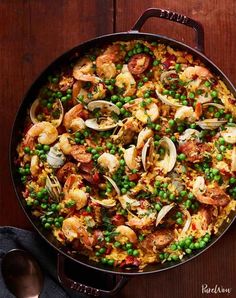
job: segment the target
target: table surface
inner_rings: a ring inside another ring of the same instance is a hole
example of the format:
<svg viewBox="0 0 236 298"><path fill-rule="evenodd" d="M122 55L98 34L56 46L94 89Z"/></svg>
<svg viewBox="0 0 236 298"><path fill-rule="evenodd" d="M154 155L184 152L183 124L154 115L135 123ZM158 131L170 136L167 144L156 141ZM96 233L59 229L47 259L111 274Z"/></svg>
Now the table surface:
<svg viewBox="0 0 236 298"><path fill-rule="evenodd" d="M205 30L205 53L231 80L236 86L236 69L235 65L236 49L236 29L235 25L236 9L236 0L218 0L206 1L196 0L180 1L128 0L53 0L49 1L39 0L0 0L0 6L0 99L1 103L0 108L1 115L0 120L1 133L2 137L0 151L1 188L0 193L0 225L11 225L23 228L30 229L31 227L29 222L18 205L11 181L8 163L8 150L11 127L19 105L27 89L47 65L58 56L67 50L84 41L102 35L122 31L128 31L144 10L150 7L159 7L179 12L201 22ZM225 288L233 288L230 297L236 297L235 281L236 265L236 223L234 223L223 237L213 246L200 256L182 266L158 274L134 278L127 285L116 297L129 297L144 298L151 297L194 298L204 296L200 293L202 284L206 284L210 287L221 286ZM192 29L179 24L174 25L168 21L152 18L147 21L142 31L166 35L188 44L194 47L194 33ZM224 294L204 294L208 297L222 297Z"/></svg>

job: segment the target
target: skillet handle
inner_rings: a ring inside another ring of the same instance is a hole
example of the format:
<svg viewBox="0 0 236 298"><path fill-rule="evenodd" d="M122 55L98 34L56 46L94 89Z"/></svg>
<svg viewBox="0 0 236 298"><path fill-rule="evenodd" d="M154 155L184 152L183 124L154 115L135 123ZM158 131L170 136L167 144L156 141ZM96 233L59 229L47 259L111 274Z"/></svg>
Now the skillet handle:
<svg viewBox="0 0 236 298"><path fill-rule="evenodd" d="M110 290L99 289L73 280L66 275L65 270L65 264L66 258L62 254L58 254L57 257L57 273L59 282L64 286L70 289L77 291L77 292L86 294L90 296L93 296L98 297L102 295L105 296L110 296L114 295L120 291L125 285L128 282L129 278L123 275L120 275L120 278L114 287ZM91 270L90 275L94 275L89 277L91 278L90 279L96 280L96 275L103 274L99 272L96 272L96 270L90 269ZM78 274L81 273L83 274L85 272L80 272L78 269ZM114 278L116 277L114 274Z"/></svg>
<svg viewBox="0 0 236 298"><path fill-rule="evenodd" d="M200 52L204 52L204 30L202 25L198 22L184 15L174 12L167 10L156 8L151 8L149 9L148 9L141 15L132 28L131 31L140 31L147 19L154 17L162 18L182 24L183 24L190 27L194 29L196 33L196 41L195 39L196 44L195 48Z"/></svg>

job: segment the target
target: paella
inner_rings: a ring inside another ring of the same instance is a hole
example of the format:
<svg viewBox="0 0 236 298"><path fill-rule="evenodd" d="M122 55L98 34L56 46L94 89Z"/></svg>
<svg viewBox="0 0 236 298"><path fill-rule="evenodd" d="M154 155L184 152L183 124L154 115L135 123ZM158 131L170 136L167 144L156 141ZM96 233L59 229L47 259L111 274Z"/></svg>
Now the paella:
<svg viewBox="0 0 236 298"><path fill-rule="evenodd" d="M36 221L55 236L63 245L71 247L74 253L84 254L91 259L104 265L125 268L137 267L140 271L149 263L176 262L198 250L206 247L230 213L235 211L236 201L236 126L235 121L236 115L235 98L221 79L215 75L198 59L189 53L155 41L134 40L115 42L90 50L71 61L52 71L29 107L18 147L16 164L24 190L22 194Z"/></svg>

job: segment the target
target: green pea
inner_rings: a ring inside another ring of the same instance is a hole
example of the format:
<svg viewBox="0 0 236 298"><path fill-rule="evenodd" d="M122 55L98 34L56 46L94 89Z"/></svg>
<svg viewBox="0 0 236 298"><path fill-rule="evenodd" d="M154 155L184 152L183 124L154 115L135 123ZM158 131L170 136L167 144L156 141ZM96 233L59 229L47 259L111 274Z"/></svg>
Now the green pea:
<svg viewBox="0 0 236 298"><path fill-rule="evenodd" d="M44 145L43 148L44 151L47 152L50 150L50 146L48 145Z"/></svg>
<svg viewBox="0 0 236 298"><path fill-rule="evenodd" d="M25 147L24 150L24 152L28 154L29 152L30 154L30 148L29 147Z"/></svg>
<svg viewBox="0 0 236 298"><path fill-rule="evenodd" d="M107 263L109 266L113 266L115 261L113 260L115 259L109 259L108 258Z"/></svg>
<svg viewBox="0 0 236 298"><path fill-rule="evenodd" d="M210 87L211 85L212 84L208 81L207 81L203 84L207 87Z"/></svg>
<svg viewBox="0 0 236 298"><path fill-rule="evenodd" d="M106 248L104 247L103 247L99 249L99 253L102 254L104 254L106 252Z"/></svg>
<svg viewBox="0 0 236 298"><path fill-rule="evenodd" d="M138 255L139 257L139 251L136 249L134 249L133 252L133 256L137 257Z"/></svg>
<svg viewBox="0 0 236 298"><path fill-rule="evenodd" d="M51 224L47 222L44 224L44 228L46 229L50 229L51 228Z"/></svg>
<svg viewBox="0 0 236 298"><path fill-rule="evenodd" d="M232 177L229 179L229 183L232 184L236 183L236 178Z"/></svg>
<svg viewBox="0 0 236 298"><path fill-rule="evenodd" d="M176 222L178 225L182 225L183 223L183 222L182 218L178 218L177 217Z"/></svg>
<svg viewBox="0 0 236 298"><path fill-rule="evenodd" d="M174 244L173 244L169 247L173 250L176 250L177 248L178 247Z"/></svg>
<svg viewBox="0 0 236 298"><path fill-rule="evenodd" d="M195 94L192 92L189 93L189 98L194 99L195 98Z"/></svg>
<svg viewBox="0 0 236 298"><path fill-rule="evenodd" d="M216 158L217 158L218 161L222 161L223 159L223 158L222 154L217 154Z"/></svg>
<svg viewBox="0 0 236 298"><path fill-rule="evenodd" d="M187 200L185 203L186 208L190 208L192 203L191 202L190 200Z"/></svg>
<svg viewBox="0 0 236 298"><path fill-rule="evenodd" d="M103 257L102 259L101 257L101 263L103 264L107 264L108 259L107 261L107 259Z"/></svg>
<svg viewBox="0 0 236 298"><path fill-rule="evenodd" d="M176 63L175 66L175 68L177 72L181 70L181 65L178 63Z"/></svg>
<svg viewBox="0 0 236 298"><path fill-rule="evenodd" d="M183 197L187 195L187 191L186 190L182 190L181 192L180 190L180 196Z"/></svg>
<svg viewBox="0 0 236 298"><path fill-rule="evenodd" d="M133 255L133 249L132 248L130 249L127 250L128 255Z"/></svg>
<svg viewBox="0 0 236 298"><path fill-rule="evenodd" d="M188 254L191 254L192 252L193 251L189 248L188 248L184 251Z"/></svg>
<svg viewBox="0 0 236 298"><path fill-rule="evenodd" d="M161 125L160 124L156 124L155 126L155 130L160 131L161 129Z"/></svg>
<svg viewBox="0 0 236 298"><path fill-rule="evenodd" d="M174 194L172 194L174 193L170 194L169 199L172 201L176 199L174 198L176 198Z"/></svg>
<svg viewBox="0 0 236 298"><path fill-rule="evenodd" d="M114 244L115 247L118 248L122 245L121 244L119 241L116 241Z"/></svg>
<svg viewBox="0 0 236 298"><path fill-rule="evenodd" d="M162 207L160 203L156 203L155 205L155 209L158 211L159 211L163 208Z"/></svg>
<svg viewBox="0 0 236 298"><path fill-rule="evenodd" d="M199 248L203 248L207 245L206 244L202 239L199 243Z"/></svg>
<svg viewBox="0 0 236 298"><path fill-rule="evenodd" d="M173 127L175 124L176 123L175 120L171 119L171 121L170 119L168 123L170 127Z"/></svg>
<svg viewBox="0 0 236 298"><path fill-rule="evenodd" d="M154 60L153 62L153 66L156 66L160 64L160 60Z"/></svg>
<svg viewBox="0 0 236 298"><path fill-rule="evenodd" d="M213 98L217 97L218 93L217 91L213 90L210 94L212 98Z"/></svg>
<svg viewBox="0 0 236 298"><path fill-rule="evenodd" d="M186 159L186 155L183 153L182 153L178 155L178 159L182 161Z"/></svg>
<svg viewBox="0 0 236 298"><path fill-rule="evenodd" d="M111 85L108 85L107 88L110 92L111 91L115 88Z"/></svg>
<svg viewBox="0 0 236 298"><path fill-rule="evenodd" d="M164 95L168 95L169 93L169 91L165 89L166 90L163 90L162 94Z"/></svg>
<svg viewBox="0 0 236 298"><path fill-rule="evenodd" d="M185 95L181 95L180 97L181 101L187 100L186 99L187 97Z"/></svg>

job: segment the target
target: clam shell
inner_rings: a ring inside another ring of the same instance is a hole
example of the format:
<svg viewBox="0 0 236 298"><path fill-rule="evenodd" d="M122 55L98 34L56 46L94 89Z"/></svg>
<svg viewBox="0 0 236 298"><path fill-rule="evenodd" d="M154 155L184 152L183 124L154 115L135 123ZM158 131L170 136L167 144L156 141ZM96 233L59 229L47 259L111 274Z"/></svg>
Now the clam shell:
<svg viewBox="0 0 236 298"><path fill-rule="evenodd" d="M92 111L97 108L110 112L113 112L117 114L118 116L120 113L120 109L114 104L110 102L103 100L96 100L96 101L89 102L87 106L90 111Z"/></svg>
<svg viewBox="0 0 236 298"><path fill-rule="evenodd" d="M235 144L236 142L236 127L226 127L226 130L222 131L221 134L221 135L226 142L231 144Z"/></svg>
<svg viewBox="0 0 236 298"><path fill-rule="evenodd" d="M162 95L161 92L160 94L158 90L156 90L156 93L159 99L164 103L170 106L176 107L180 107L183 106L172 98L167 96L168 95Z"/></svg>
<svg viewBox="0 0 236 298"><path fill-rule="evenodd" d="M109 181L116 191L118 196L120 196L120 190L114 180L109 177L104 175L105 178Z"/></svg>
<svg viewBox="0 0 236 298"><path fill-rule="evenodd" d="M191 139L193 139L199 141L200 139L199 140L200 132L198 130L189 128L190 129L186 129L179 138L179 144L183 144L190 140Z"/></svg>
<svg viewBox="0 0 236 298"><path fill-rule="evenodd" d="M45 188L46 188L50 196L54 201L59 202L60 200L60 196L62 189L61 185L56 176L52 175L47 175L46 180Z"/></svg>
<svg viewBox="0 0 236 298"><path fill-rule="evenodd" d="M102 100L97 100L89 103L88 106L87 106L90 111L92 111L97 108L101 109L104 114L105 115L100 118L101 121L102 119L106 120L109 116L106 116L107 112L109 114L113 112L117 114L118 115L120 114L120 110L117 106L110 102ZM115 128L118 124L118 122L111 123L106 125L107 124L99 124L96 118L91 118L93 119L88 119L85 121L85 125L90 128L99 131L106 131Z"/></svg>
<svg viewBox="0 0 236 298"><path fill-rule="evenodd" d="M62 122L64 115L64 109L62 104L60 100L61 99L56 99L56 104L58 105L60 112L60 117L57 119L53 119L49 121L47 122L49 122L55 126L55 127L59 127ZM40 103L39 99L36 99L31 106L30 111L30 115L31 121L35 124L39 122L40 122L37 118L36 114L38 106L40 105Z"/></svg>
<svg viewBox="0 0 236 298"><path fill-rule="evenodd" d="M161 210L159 211L156 221L156 227L166 215L175 205L176 204L172 203L171 204L163 206Z"/></svg>
<svg viewBox="0 0 236 298"><path fill-rule="evenodd" d="M196 124L202 128L202 129L213 130L220 127L222 125L228 122L223 120L219 120L216 118L212 118L214 119L204 119L206 120L196 122Z"/></svg>
<svg viewBox="0 0 236 298"><path fill-rule="evenodd" d="M151 164L152 164L153 156L154 146L153 139L152 137L148 139L148 140L143 147L141 155L141 158L144 170L147 171ZM149 153L148 151L149 149Z"/></svg>
<svg viewBox="0 0 236 298"><path fill-rule="evenodd" d="M65 164L66 158L62 151L60 149L58 144L57 144L50 148L50 149L47 155L47 162L51 167L55 169L59 168Z"/></svg>
<svg viewBox="0 0 236 298"><path fill-rule="evenodd" d="M144 144L146 141L147 140L154 135L153 131L150 128L146 127L144 128L139 132L137 140L137 146L136 144L137 149L138 149L142 148Z"/></svg>
<svg viewBox="0 0 236 298"><path fill-rule="evenodd" d="M125 210L129 208L129 209L133 210L137 208L139 205L140 207L140 202L137 200L131 198L127 195L122 195L124 196L121 196L117 199L119 200L121 205L124 210L125 208Z"/></svg>
<svg viewBox="0 0 236 298"><path fill-rule="evenodd" d="M95 199L91 197L91 201L98 204L103 206L104 207L110 208L115 206L116 205L116 201L113 199L105 199L101 200Z"/></svg>
<svg viewBox="0 0 236 298"><path fill-rule="evenodd" d="M182 211L187 218L187 219L183 228L181 232L182 234L186 233L189 228L191 224L192 219L190 214L189 211L184 208L182 208Z"/></svg>
<svg viewBox="0 0 236 298"><path fill-rule="evenodd" d="M159 161L159 165L162 167L165 172L169 172L174 168L176 161L177 155L176 148L173 142L167 137L164 137L160 140L159 145L159 146L164 147L165 151L165 155L163 159L164 160Z"/></svg>
<svg viewBox="0 0 236 298"><path fill-rule="evenodd" d="M225 106L220 104L214 103L206 103L201 106L204 108L210 106L217 107L215 108L221 109L225 109Z"/></svg>

